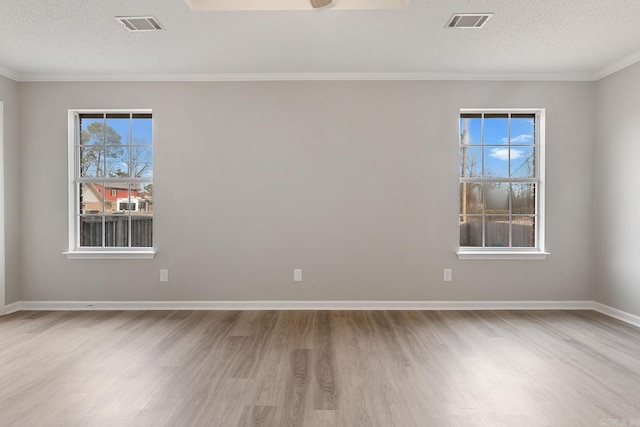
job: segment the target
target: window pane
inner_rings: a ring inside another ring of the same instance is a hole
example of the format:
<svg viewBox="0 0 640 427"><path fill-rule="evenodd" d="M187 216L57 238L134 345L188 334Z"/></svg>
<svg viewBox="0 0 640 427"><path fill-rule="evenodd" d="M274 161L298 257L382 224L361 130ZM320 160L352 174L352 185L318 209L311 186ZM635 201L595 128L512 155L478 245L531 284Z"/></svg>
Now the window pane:
<svg viewBox="0 0 640 427"><path fill-rule="evenodd" d="M103 129L104 118L102 114L96 115L80 115L80 145L95 145L104 144Z"/></svg>
<svg viewBox="0 0 640 427"><path fill-rule="evenodd" d="M112 115L107 115L106 123L102 115L97 116L80 115L80 129L81 127L80 143L84 145L94 145L119 144L123 143L122 136L116 128L122 130L126 128L124 135L128 138L129 133L128 128L129 119L120 118L110 118Z"/></svg>
<svg viewBox="0 0 640 427"><path fill-rule="evenodd" d="M99 214L103 213L103 199L104 183L79 183L78 195L80 211L76 213L85 214Z"/></svg>
<svg viewBox="0 0 640 427"><path fill-rule="evenodd" d="M111 205L111 213L125 214L128 215L130 210L135 210L137 207L136 199L134 194L135 190L130 190L130 184L115 184L111 183L107 184L111 190L111 194L116 193L115 196L110 197Z"/></svg>
<svg viewBox="0 0 640 427"><path fill-rule="evenodd" d="M509 247L509 216L490 216L486 217L485 226L485 245L488 247Z"/></svg>
<svg viewBox="0 0 640 427"><path fill-rule="evenodd" d="M515 177L522 178L522 177L531 178L535 177L535 171L534 164L535 166L534 147L519 146L517 147L512 147L510 151L511 157L511 177Z"/></svg>
<svg viewBox="0 0 640 427"><path fill-rule="evenodd" d="M464 216L468 214L483 214L483 185L475 183L462 183L460 186L460 214Z"/></svg>
<svg viewBox="0 0 640 427"><path fill-rule="evenodd" d="M152 146L132 146L131 149L130 168L129 169L132 177L139 178L151 178L153 175L152 150Z"/></svg>
<svg viewBox="0 0 640 427"><path fill-rule="evenodd" d="M482 147L462 147L460 151L460 160L459 171L460 177L480 177L482 169Z"/></svg>
<svg viewBox="0 0 640 427"><path fill-rule="evenodd" d="M124 144L129 144L131 143L129 139L131 122L129 114L110 114L112 113L106 115L105 138L105 144L117 145Z"/></svg>
<svg viewBox="0 0 640 427"><path fill-rule="evenodd" d="M535 114L513 114L511 120L511 134L510 139L512 145L534 145L535 125Z"/></svg>
<svg viewBox="0 0 640 427"><path fill-rule="evenodd" d="M535 217L512 217L512 246L517 247L535 247Z"/></svg>
<svg viewBox="0 0 640 427"><path fill-rule="evenodd" d="M100 145L79 146L79 156L80 164L79 177L96 177L100 178L104 177L104 146Z"/></svg>
<svg viewBox="0 0 640 427"><path fill-rule="evenodd" d="M484 118L483 141L485 146L484 153L484 165L483 176L488 177L503 177L508 176L508 165L509 155L508 142L508 114L485 114Z"/></svg>
<svg viewBox="0 0 640 427"><path fill-rule="evenodd" d="M120 178L129 177L128 163L130 147L126 145L105 145L105 172L107 177L116 177Z"/></svg>
<svg viewBox="0 0 640 427"><path fill-rule="evenodd" d="M79 245L82 247L102 247L102 227L103 223L102 216L97 215L95 216L79 216Z"/></svg>
<svg viewBox="0 0 640 427"><path fill-rule="evenodd" d="M104 126L102 139L105 146L104 163L105 176L112 177L127 177L128 172L127 167L128 153L125 146L129 143L130 123L129 114L107 114Z"/></svg>
<svg viewBox="0 0 640 427"><path fill-rule="evenodd" d="M509 183L487 183L485 186L485 212L488 214L509 214Z"/></svg>
<svg viewBox="0 0 640 427"><path fill-rule="evenodd" d="M535 214L535 183L511 183L512 211L513 214L528 214L532 215Z"/></svg>
<svg viewBox="0 0 640 427"><path fill-rule="evenodd" d="M106 123L102 115L80 115L80 122L81 131L80 140L80 170L79 176L84 177L97 177L112 176L115 166L114 157L118 154L119 148L122 142L122 137L113 127L125 127L121 124L124 122L128 123L130 121L121 117L110 117L113 115L107 115ZM129 133L127 130L126 134L128 138Z"/></svg>
<svg viewBox="0 0 640 427"><path fill-rule="evenodd" d="M153 247L153 217L150 215L153 214L153 184L141 184L138 189L131 189L132 199L136 201L136 210L131 212L131 247Z"/></svg>
<svg viewBox="0 0 640 427"><path fill-rule="evenodd" d="M463 145L476 145L482 144L482 118L481 114L461 114L460 123L460 143Z"/></svg>
<svg viewBox="0 0 640 427"><path fill-rule="evenodd" d="M131 142L134 145L152 145L152 120L150 114L134 114L132 124L132 134L133 138Z"/></svg>
<svg viewBox="0 0 640 427"><path fill-rule="evenodd" d="M117 201L123 199L128 202L129 194L129 184L123 183L104 183L104 190L101 185L99 188L101 195L104 195L104 199L105 213L108 214L116 212L118 207L117 205Z"/></svg>
<svg viewBox="0 0 640 427"><path fill-rule="evenodd" d="M485 114L484 127L484 138L483 143L486 145L504 145L508 144L509 126L508 114Z"/></svg>
<svg viewBox="0 0 640 427"><path fill-rule="evenodd" d="M150 184L140 184L140 187L137 193L137 196L139 200L139 206L138 204L139 213L144 214L149 214L153 213L153 184L149 183Z"/></svg>
<svg viewBox="0 0 640 427"><path fill-rule="evenodd" d="M129 215L121 215L117 216L105 216L105 247L129 247Z"/></svg>
<svg viewBox="0 0 640 427"><path fill-rule="evenodd" d="M460 246L477 247L482 247L482 216L467 216L465 221L461 215L460 220Z"/></svg>
<svg viewBox="0 0 640 427"><path fill-rule="evenodd" d="M484 148L484 177L509 177L509 161L510 151L508 146L504 146L494 147L488 146Z"/></svg>
<svg viewBox="0 0 640 427"><path fill-rule="evenodd" d="M150 215L131 215L131 247L153 247L153 229L152 225L153 219Z"/></svg>

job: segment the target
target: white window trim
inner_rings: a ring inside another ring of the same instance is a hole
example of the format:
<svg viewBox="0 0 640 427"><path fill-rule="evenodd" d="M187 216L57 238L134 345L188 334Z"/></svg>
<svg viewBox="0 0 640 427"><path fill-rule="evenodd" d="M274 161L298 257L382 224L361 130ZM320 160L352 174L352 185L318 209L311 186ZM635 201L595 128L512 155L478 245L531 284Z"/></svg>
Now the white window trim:
<svg viewBox="0 0 640 427"><path fill-rule="evenodd" d="M535 137L538 143L536 158L536 162L538 166L537 211L536 238L537 248L506 248L498 250L494 248L460 247L456 253L458 259L463 260L545 260L550 253L546 250L545 235L545 225L546 221L545 202L546 187L545 174L545 158L546 112L544 108L502 108L498 109L476 108L470 109L466 108L459 111L457 125L459 130L459 115L465 113L535 113L537 120L535 131Z"/></svg>
<svg viewBox="0 0 640 427"><path fill-rule="evenodd" d="M484 251L460 250L456 254L460 260L544 260L551 253L544 251L524 251L520 250L508 251Z"/></svg>
<svg viewBox="0 0 640 427"><path fill-rule="evenodd" d="M69 259L153 259L157 251L153 248L94 248L78 248L76 241L77 220L76 209L76 187L75 180L76 154L75 145L76 131L75 127L76 123L75 114L106 113L151 113L153 110L145 109L70 109L68 112L68 228L68 250L62 253Z"/></svg>
<svg viewBox="0 0 640 427"><path fill-rule="evenodd" d="M86 251L80 250L64 252L62 253L69 259L154 259L156 252L153 250L148 251L134 250L130 251L114 250L113 251L107 250Z"/></svg>

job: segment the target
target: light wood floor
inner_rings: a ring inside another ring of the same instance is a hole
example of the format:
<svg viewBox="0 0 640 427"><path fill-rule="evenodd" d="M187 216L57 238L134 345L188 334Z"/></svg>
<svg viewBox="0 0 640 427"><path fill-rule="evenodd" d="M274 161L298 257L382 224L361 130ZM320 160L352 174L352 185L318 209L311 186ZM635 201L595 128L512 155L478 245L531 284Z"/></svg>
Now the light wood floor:
<svg viewBox="0 0 640 427"><path fill-rule="evenodd" d="M136 312L95 311L91 312L20 312L0 318L0 426L9 426L305 426L465 426L469 425L640 426L640 330L591 311L158 311Z"/></svg>

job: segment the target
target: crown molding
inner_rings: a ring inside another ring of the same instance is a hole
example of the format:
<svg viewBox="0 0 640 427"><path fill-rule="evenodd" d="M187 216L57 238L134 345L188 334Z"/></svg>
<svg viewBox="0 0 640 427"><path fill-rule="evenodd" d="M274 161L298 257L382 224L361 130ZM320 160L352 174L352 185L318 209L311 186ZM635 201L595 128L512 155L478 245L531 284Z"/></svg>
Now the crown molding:
<svg viewBox="0 0 640 427"><path fill-rule="evenodd" d="M637 51L607 66L602 68L596 72L593 76L593 80L596 81L608 76L612 74L636 63L640 61L640 51Z"/></svg>
<svg viewBox="0 0 640 427"><path fill-rule="evenodd" d="M161 82L240 82L263 81L443 81L447 80L452 81L592 81L592 75L588 74L471 74L449 73L203 73L199 74L162 74L140 75L87 75L65 74L20 74L18 81L27 82Z"/></svg>
<svg viewBox="0 0 640 427"><path fill-rule="evenodd" d="M0 75L15 81L20 81L20 74L14 71L0 65Z"/></svg>
<svg viewBox="0 0 640 427"><path fill-rule="evenodd" d="M30 73L19 73L0 65L0 75L18 82L247 82L270 81L587 81L597 81L640 61L640 50L592 73L558 73L554 74L534 73L525 74L467 73L195 73L161 74L124 74L120 75L108 74L101 75Z"/></svg>

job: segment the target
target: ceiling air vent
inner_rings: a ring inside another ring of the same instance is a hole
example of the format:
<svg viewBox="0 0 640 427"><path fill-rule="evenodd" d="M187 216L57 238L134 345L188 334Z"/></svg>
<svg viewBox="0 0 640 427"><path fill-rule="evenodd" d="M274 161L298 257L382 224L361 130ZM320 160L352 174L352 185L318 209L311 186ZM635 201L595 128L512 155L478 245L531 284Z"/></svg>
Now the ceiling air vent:
<svg viewBox="0 0 640 427"><path fill-rule="evenodd" d="M481 28L493 14L491 13L486 13L482 14L454 14L449 20L446 26L450 28Z"/></svg>
<svg viewBox="0 0 640 427"><path fill-rule="evenodd" d="M141 31L153 31L162 30L163 28L155 17L149 16L144 16L142 17L115 17L119 22L130 31L134 32Z"/></svg>

